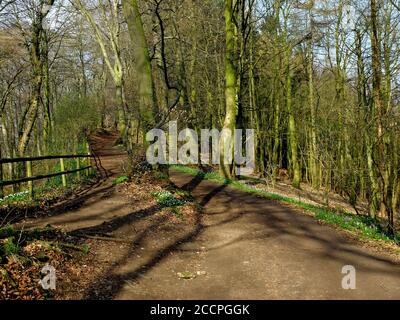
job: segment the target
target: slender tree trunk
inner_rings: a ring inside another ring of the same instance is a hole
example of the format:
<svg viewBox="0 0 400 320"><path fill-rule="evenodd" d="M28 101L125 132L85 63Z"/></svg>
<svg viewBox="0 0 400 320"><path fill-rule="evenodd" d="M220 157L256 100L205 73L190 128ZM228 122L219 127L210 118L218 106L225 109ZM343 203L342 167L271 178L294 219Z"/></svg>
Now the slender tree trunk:
<svg viewBox="0 0 400 320"><path fill-rule="evenodd" d="M237 116L238 114L237 87L238 83L237 70L237 57L236 53L237 39L237 33L235 23L235 8L236 0L225 0L225 20L226 42L225 65L225 88L226 110L224 125L224 129L229 130L231 134L230 148L232 149L232 156L234 151L233 138L235 134ZM227 178L232 178L232 165L228 163L224 156L228 151L226 149L229 144L227 140L228 137L223 135L220 142L220 153L221 157L220 166L221 173Z"/></svg>
<svg viewBox="0 0 400 320"><path fill-rule="evenodd" d="M23 157L27 148L38 113L41 94L41 90L43 81L43 71L44 59L42 55L42 39L44 31L43 28L43 22L55 0L41 0L41 6L35 13L32 24L32 31L30 47L30 58L32 69L32 94L29 105L20 130L17 151L19 156Z"/></svg>
<svg viewBox="0 0 400 320"><path fill-rule="evenodd" d="M44 77L43 86L43 108L44 112L43 135L43 151L46 156L48 153L48 146L50 142L49 140L51 136L52 123L51 118L51 112L50 108L51 100L50 84L49 63L49 43L48 34L46 30L44 30L43 35L43 58L44 62L43 65L43 73Z"/></svg>
<svg viewBox="0 0 400 320"><path fill-rule="evenodd" d="M286 76L286 107L288 114L288 125L289 147L290 159L293 178L292 183L295 188L300 188L301 178L301 174L299 161L298 156L298 144L295 118L293 110L292 97L292 82L293 72L291 68L292 67L290 61L292 52L292 48L290 44L286 42L285 58ZM285 19L285 23L284 38L287 39L287 22L288 17L286 15Z"/></svg>
<svg viewBox="0 0 400 320"><path fill-rule="evenodd" d="M279 151L281 144L280 130L281 114L281 92L280 88L281 74L280 70L281 68L281 60L278 52L279 48L273 51L274 57L274 89L273 87L274 95L273 93L274 101L274 140L272 153L273 175L273 182L275 185L276 181L279 167ZM280 0L276 0L274 4L275 18L275 33L276 41L279 41L279 36L280 14Z"/></svg>
<svg viewBox="0 0 400 320"><path fill-rule="evenodd" d="M378 9L376 0L371 0L370 4L371 8L371 37L372 59L373 83L373 88L372 92L373 96L373 101L376 120L377 136L377 153L378 157L377 162L379 175L378 175L380 206L380 214L385 217L388 213L387 198L387 189L388 183L387 178L387 174L385 166L386 162L386 149L384 139L384 126L383 121L384 113L384 109L382 97L382 90L381 85L382 79L381 56L381 52L378 25ZM393 225L389 227L392 229Z"/></svg>
<svg viewBox="0 0 400 320"><path fill-rule="evenodd" d="M309 89L309 100L311 120L310 135L309 162L310 166L311 178L312 185L317 188L319 187L319 180L318 169L317 162L318 164L317 149L316 122L315 94L314 91L314 70L313 66L314 62L313 41L313 22L311 16L311 12L309 12L310 20L310 26L312 35L309 43L308 50L309 61L308 62L308 73L309 79L308 83Z"/></svg>
<svg viewBox="0 0 400 320"><path fill-rule="evenodd" d="M41 40L41 18L40 21L35 22L33 26L32 39L30 54L31 61L33 73L32 94L27 112L21 127L21 129L18 146L18 156L23 157L27 148L34 125L37 117L43 79L43 67L42 61L40 44Z"/></svg>
<svg viewBox="0 0 400 320"><path fill-rule="evenodd" d="M139 86L139 101L141 122L143 131L146 132L151 129L152 129L155 124L156 119L157 109L152 70L149 53L142 20L138 7L137 0L123 0L123 6L124 14L128 24L129 33L131 38L131 42L134 50L135 65L138 76Z"/></svg>
<svg viewBox="0 0 400 320"><path fill-rule="evenodd" d="M290 143L291 165L293 173L293 179L292 183L295 188L300 188L301 177L300 166L298 158L298 147L296 127L295 117L294 117L292 101L292 72L290 69L290 64L289 59L287 59L286 92L286 106L288 114L289 120L288 127ZM288 52L287 55L291 55Z"/></svg>
<svg viewBox="0 0 400 320"><path fill-rule="evenodd" d="M372 116L367 98L366 86L367 86L365 74L365 70L364 63L362 55L362 38L360 30L356 30L356 53L357 57L358 81L357 85L358 99L359 108L362 110L365 115L364 117L365 125L372 119ZM375 218L376 214L379 209L379 187L374 167L373 158L373 145L371 140L370 133L366 128L364 132L364 139L367 163L367 168L368 176L370 183L370 205L369 212L371 217Z"/></svg>

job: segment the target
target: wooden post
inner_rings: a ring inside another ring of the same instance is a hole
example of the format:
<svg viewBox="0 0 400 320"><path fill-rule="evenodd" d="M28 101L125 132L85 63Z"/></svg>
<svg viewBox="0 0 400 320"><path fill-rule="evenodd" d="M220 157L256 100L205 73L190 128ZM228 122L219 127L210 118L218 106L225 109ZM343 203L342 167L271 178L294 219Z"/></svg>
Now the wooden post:
<svg viewBox="0 0 400 320"><path fill-rule="evenodd" d="M31 161L27 161L26 164L26 174L28 178L32 178L32 163ZM33 185L33 181L29 181L28 184L29 196L31 200L32 200L34 196Z"/></svg>
<svg viewBox="0 0 400 320"><path fill-rule="evenodd" d="M3 168L1 163L0 166L0 182L3 181ZM3 198L4 196L4 191L3 186L0 186L0 198ZM0 149L0 158L2 157L1 148Z"/></svg>
<svg viewBox="0 0 400 320"><path fill-rule="evenodd" d="M77 160L77 164L76 167L78 171L80 168L80 159L78 156ZM77 173L77 179L80 183L81 179L81 175L79 170Z"/></svg>
<svg viewBox="0 0 400 320"><path fill-rule="evenodd" d="M90 143L86 142L86 148L88 157L87 160L87 165L90 166L91 164L90 149L89 144ZM90 167L87 171L87 176L91 176L90 175L92 172Z"/></svg>
<svg viewBox="0 0 400 320"><path fill-rule="evenodd" d="M0 182L3 181L3 173L2 164L0 164ZM4 196L4 191L3 186L0 186L0 198L3 198Z"/></svg>
<svg viewBox="0 0 400 320"><path fill-rule="evenodd" d="M88 176L90 176L93 172L92 168L90 167L88 169ZM87 158L88 166L92 166L91 165L91 157L89 157Z"/></svg>
<svg viewBox="0 0 400 320"><path fill-rule="evenodd" d="M15 179L16 175L16 164L11 164L11 167L10 174L11 172L10 179L11 180ZM17 191L17 186L13 184L11 187L12 188L12 192L13 194L17 192L16 189Z"/></svg>
<svg viewBox="0 0 400 320"><path fill-rule="evenodd" d="M64 188L67 188L67 178L65 174L63 174L62 177L62 183ZM64 159L60 158L61 173L62 172L66 171L65 170Z"/></svg>

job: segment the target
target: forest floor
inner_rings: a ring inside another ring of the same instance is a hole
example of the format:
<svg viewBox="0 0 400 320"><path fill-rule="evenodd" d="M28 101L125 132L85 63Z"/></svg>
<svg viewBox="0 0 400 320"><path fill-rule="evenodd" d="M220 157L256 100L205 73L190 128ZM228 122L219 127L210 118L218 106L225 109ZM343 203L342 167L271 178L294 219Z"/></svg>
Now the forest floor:
<svg viewBox="0 0 400 320"><path fill-rule="evenodd" d="M100 157L104 169L109 174L106 179L83 195L83 199L76 208L48 217L25 220L24 228L42 227L50 225L66 232L69 236L83 239L90 247L90 253L80 259L79 268L74 267L63 271L57 282L56 299L281 299L400 299L400 272L399 255L387 252L380 244L365 243L348 233L320 223L296 208L249 194L226 185L221 185L177 171L170 170L170 181L159 179L147 173L121 185L114 185L115 179L124 174L127 167L127 157L115 144L117 136L103 133L93 138L93 148ZM357 272L357 290L342 290L342 268L347 265L353 265Z"/></svg>

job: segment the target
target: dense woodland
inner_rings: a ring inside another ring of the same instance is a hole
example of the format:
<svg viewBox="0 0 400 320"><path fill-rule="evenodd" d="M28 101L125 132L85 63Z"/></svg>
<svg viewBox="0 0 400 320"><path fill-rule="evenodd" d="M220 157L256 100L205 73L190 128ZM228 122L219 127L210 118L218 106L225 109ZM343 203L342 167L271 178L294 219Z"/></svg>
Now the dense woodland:
<svg viewBox="0 0 400 320"><path fill-rule="evenodd" d="M256 132L256 159L257 173L273 182L286 169L294 187L300 188L302 183L310 183L314 188L341 193L353 205L362 202L368 203L370 216L387 218L389 232L393 232L400 210L400 103L399 99L400 1L396 0L201 0L0 0L0 157L7 158L40 155L79 153L84 147L88 135L98 128L114 128L120 131L123 143L132 155L138 151L148 129L165 127L169 120L178 119L180 126L199 130L205 128L254 128ZM20 175L21 168L10 165L3 168L3 177L9 179ZM231 168L222 168L226 176L231 177Z"/></svg>

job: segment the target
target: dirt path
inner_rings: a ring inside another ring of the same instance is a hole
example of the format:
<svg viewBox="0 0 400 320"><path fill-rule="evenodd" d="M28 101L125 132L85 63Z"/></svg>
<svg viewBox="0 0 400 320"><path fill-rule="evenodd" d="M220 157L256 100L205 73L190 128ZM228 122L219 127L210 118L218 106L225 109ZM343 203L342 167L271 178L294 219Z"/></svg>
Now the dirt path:
<svg viewBox="0 0 400 320"><path fill-rule="evenodd" d="M79 298L104 299L348 299L400 299L400 266L388 258L349 240L344 234L321 224L291 208L244 193L226 186L221 186L181 173L171 172L171 180L178 186L191 192L204 209L196 218L194 223L177 226L167 223L155 207L135 208L111 186L111 177L93 190L81 208L35 223L43 225L50 223L70 231L112 237L117 240L93 243L94 267L95 273ZM103 166L115 176L120 173L124 158L112 145L113 137L98 140L97 148L102 149L105 154L120 154L115 157L102 157ZM357 271L357 290L343 290L341 286L343 276L341 272L344 265L353 265ZM180 279L177 274L186 271L197 274L196 278L189 280Z"/></svg>
<svg viewBox="0 0 400 320"><path fill-rule="evenodd" d="M122 196L115 192L113 184L113 180L120 175L124 174L127 169L127 154L119 147L114 145L119 137L115 134L107 132L103 132L92 137L90 143L92 149L100 159L101 163L100 173L103 176L100 182L81 192L75 195L72 201L66 204L62 203L58 205L61 209L62 214L57 214L41 219L30 219L25 222L25 226L29 228L43 226L49 224L63 229L66 231L71 231L82 228L95 226L115 217L124 215L129 212L129 202ZM69 210L65 211L65 205Z"/></svg>

